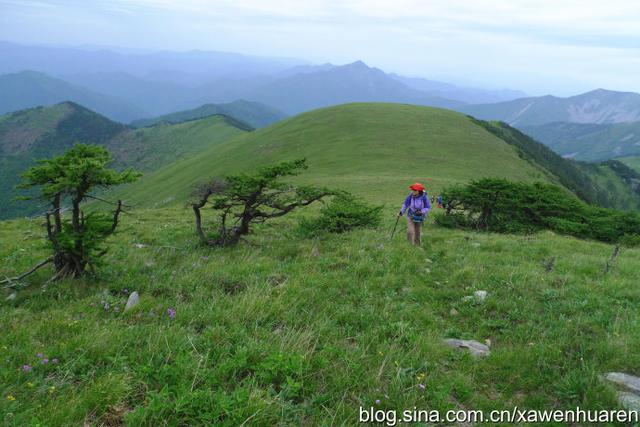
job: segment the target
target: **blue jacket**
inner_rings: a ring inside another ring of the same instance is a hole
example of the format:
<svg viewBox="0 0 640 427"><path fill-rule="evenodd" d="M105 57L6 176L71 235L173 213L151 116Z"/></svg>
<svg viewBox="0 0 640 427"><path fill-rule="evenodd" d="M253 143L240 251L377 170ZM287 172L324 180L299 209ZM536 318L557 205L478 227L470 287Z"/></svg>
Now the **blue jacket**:
<svg viewBox="0 0 640 427"><path fill-rule="evenodd" d="M411 194L407 196L400 211L400 215L403 215L408 208L410 211L420 211L424 216L428 213L430 209L430 202L426 192L423 193L423 194L416 197Z"/></svg>

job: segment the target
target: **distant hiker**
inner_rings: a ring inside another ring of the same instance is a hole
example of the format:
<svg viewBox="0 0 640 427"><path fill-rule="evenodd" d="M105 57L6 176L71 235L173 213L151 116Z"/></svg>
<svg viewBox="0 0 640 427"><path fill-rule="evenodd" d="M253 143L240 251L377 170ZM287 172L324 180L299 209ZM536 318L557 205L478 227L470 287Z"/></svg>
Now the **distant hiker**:
<svg viewBox="0 0 640 427"><path fill-rule="evenodd" d="M437 206L442 209L443 207L443 199L442 195L438 195L437 202Z"/></svg>
<svg viewBox="0 0 640 427"><path fill-rule="evenodd" d="M415 183L409 187L413 192L407 196L399 213L398 212L398 217L402 216L407 211L407 238L409 242L417 246L421 245L421 228L425 218L431 207L428 196L425 191L425 187L419 183Z"/></svg>
<svg viewBox="0 0 640 427"><path fill-rule="evenodd" d="M435 196L432 195L430 198L430 203L433 204L435 203Z"/></svg>

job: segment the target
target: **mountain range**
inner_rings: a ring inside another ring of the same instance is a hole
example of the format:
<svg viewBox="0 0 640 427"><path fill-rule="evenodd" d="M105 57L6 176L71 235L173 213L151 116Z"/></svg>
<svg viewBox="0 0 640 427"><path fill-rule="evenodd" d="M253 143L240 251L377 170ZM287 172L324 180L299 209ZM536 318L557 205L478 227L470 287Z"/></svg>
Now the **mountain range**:
<svg viewBox="0 0 640 427"><path fill-rule="evenodd" d="M126 100L101 93L55 78L39 72L29 71L23 71L15 74L0 75L0 114L38 106L47 106L66 101L76 102L120 122L128 122L144 113Z"/></svg>
<svg viewBox="0 0 640 427"><path fill-rule="evenodd" d="M283 119L288 116L283 113L271 107L260 103L242 100L238 100L229 103L221 104L206 104L194 109L186 110L164 115L150 119L142 119L131 122L131 126L136 127L146 127L161 123L174 124L192 120L199 119L214 115L226 115L240 121L254 129L264 127Z"/></svg>
<svg viewBox="0 0 640 427"><path fill-rule="evenodd" d="M14 189L21 173L38 159L60 154L77 142L105 145L113 154L116 168L134 167L148 174L126 194L135 204L164 203L184 201L193 186L216 171L223 161L225 170L260 164L272 158L307 157L328 182L340 180L341 168L352 168L351 173L378 182L383 170L388 170L383 187L411 179L411 171L400 172L400 163L393 167L389 160L399 156L398 162L406 160L408 169L424 172L438 189L452 183L443 179L454 174L462 182L478 175L479 166L473 162L486 162L484 176L492 176L500 171L528 171L520 179L554 181L588 202L627 209L640 207L640 195L636 194L635 179L640 178L618 162L586 166L559 156L546 147L509 126L480 121L449 110L390 103L358 103L316 110L282 120L257 130L238 119L219 113L200 118L193 111L191 117L174 117L175 123L168 123L166 118L151 126L137 129L118 123L75 103L65 102L53 106L33 108L0 116L0 217L4 218L40 212L43 206L11 201L18 194ZM603 186L612 179L616 182L613 193ZM369 167L377 170L375 179L367 171ZM330 166L337 176L322 168ZM335 169L341 161L342 156L347 163ZM362 157L356 165L351 159ZM245 103L247 109L255 104Z"/></svg>
<svg viewBox="0 0 640 427"><path fill-rule="evenodd" d="M14 74L13 79L29 78L21 72L28 70L40 73L39 79L44 80L46 75L103 96L119 102L121 113L117 114L94 103L91 107L111 118L122 122L158 116L195 108L207 103L228 103L240 99L262 102L288 114L294 114L320 107L358 101L395 102L437 106L453 108L471 102L493 102L524 96L522 92L505 90L490 90L462 87L447 83L417 78L407 78L368 66L360 61L344 65L310 65L301 60L274 58L261 58L221 52L166 52L132 53L106 49L85 49L41 46L24 46L0 41L0 57L6 60L0 63L0 74ZM38 104L38 98L35 94L24 100L20 107L25 108L49 104ZM2 111L15 111L13 105L7 105ZM51 86L62 85L57 81L47 83ZM43 94L40 99L48 100Z"/></svg>
<svg viewBox="0 0 640 427"><path fill-rule="evenodd" d="M48 107L37 107L0 116L0 218L31 214L44 210L46 206L14 200L20 193L14 187L19 183L21 173L34 164L36 160L61 154L77 142L96 144L107 147L113 154L115 167L132 166L144 172L151 171L184 157L192 156L206 147L247 131L247 125L229 116L215 115L199 120L170 125L161 123L144 129L134 129L111 120L71 101Z"/></svg>
<svg viewBox="0 0 640 427"><path fill-rule="evenodd" d="M611 124L591 124L556 122L535 126L521 126L521 130L565 157L586 161L601 161L614 158L640 155L640 122L619 123Z"/></svg>
<svg viewBox="0 0 640 427"><path fill-rule="evenodd" d="M213 114L226 114L254 128L266 126L287 116L329 106L355 102L387 102L431 106L453 109L483 120L501 120L546 144L561 155L587 161L598 161L639 154L637 122L640 122L640 94L600 89L566 98L552 96L526 97L524 93L512 90L492 90L464 87L443 82L388 73L359 61L338 66L329 63L316 65L293 59L253 57L221 52L160 52L134 53L115 50L25 46L0 42L0 53L6 61L0 62L0 72L12 72L0 76L0 114L38 106L49 106L65 101L75 102L116 121L142 128L159 122L172 123L201 118ZM26 67L37 70L13 72Z"/></svg>
<svg viewBox="0 0 640 427"><path fill-rule="evenodd" d="M516 127L540 125L555 122L582 123L594 123L601 124L640 121L640 94L629 92L619 92L600 89L566 98L552 96L530 97L490 104L467 105L456 108L460 111L483 120L499 120Z"/></svg>

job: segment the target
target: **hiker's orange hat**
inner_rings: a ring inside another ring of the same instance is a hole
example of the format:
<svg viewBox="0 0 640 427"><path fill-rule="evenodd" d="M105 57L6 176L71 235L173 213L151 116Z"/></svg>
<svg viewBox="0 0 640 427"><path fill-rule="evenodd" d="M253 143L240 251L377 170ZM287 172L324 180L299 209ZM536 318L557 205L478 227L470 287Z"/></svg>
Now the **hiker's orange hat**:
<svg viewBox="0 0 640 427"><path fill-rule="evenodd" d="M415 183L408 187L412 190L417 191L424 191L425 189L425 187L420 183Z"/></svg>

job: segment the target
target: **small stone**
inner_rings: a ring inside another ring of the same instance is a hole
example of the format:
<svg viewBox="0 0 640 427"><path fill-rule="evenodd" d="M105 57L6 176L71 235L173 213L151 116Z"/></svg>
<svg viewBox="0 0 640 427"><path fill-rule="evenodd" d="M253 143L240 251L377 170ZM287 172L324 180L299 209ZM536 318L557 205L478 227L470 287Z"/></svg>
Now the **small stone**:
<svg viewBox="0 0 640 427"><path fill-rule="evenodd" d="M452 316L456 316L460 313L454 308L452 308L449 313Z"/></svg>
<svg viewBox="0 0 640 427"><path fill-rule="evenodd" d="M490 350L488 346L477 341L471 340L450 339L446 339L445 342L450 347L462 350L466 350L470 352L474 357L484 357L490 355Z"/></svg>
<svg viewBox="0 0 640 427"><path fill-rule="evenodd" d="M311 256L313 257L317 257L321 254L320 253L317 247L314 246L311 251Z"/></svg>
<svg viewBox="0 0 640 427"><path fill-rule="evenodd" d="M134 246L135 247L139 249L146 247L146 245L139 243L135 243Z"/></svg>
<svg viewBox="0 0 640 427"><path fill-rule="evenodd" d="M462 298L462 301L466 302L471 301L475 298L472 296L466 296Z"/></svg>
<svg viewBox="0 0 640 427"><path fill-rule="evenodd" d="M11 301L16 300L17 296L17 293L15 292L11 293L6 299L6 301Z"/></svg>
<svg viewBox="0 0 640 427"><path fill-rule="evenodd" d="M609 381L618 385L622 386L632 392L640 393L640 377L638 377L624 373L616 372L610 372L605 375L605 379Z"/></svg>
<svg viewBox="0 0 640 427"><path fill-rule="evenodd" d="M484 302L488 294L488 292L484 290L479 290L474 292L474 297L477 302Z"/></svg>
<svg viewBox="0 0 640 427"><path fill-rule="evenodd" d="M137 291L133 291L130 295L128 299L124 310L125 312L131 309L136 306L139 302L139 295Z"/></svg>
<svg viewBox="0 0 640 427"><path fill-rule="evenodd" d="M625 408L630 411L640 412L640 396L636 394L628 392L618 392L618 400L621 406Z"/></svg>

